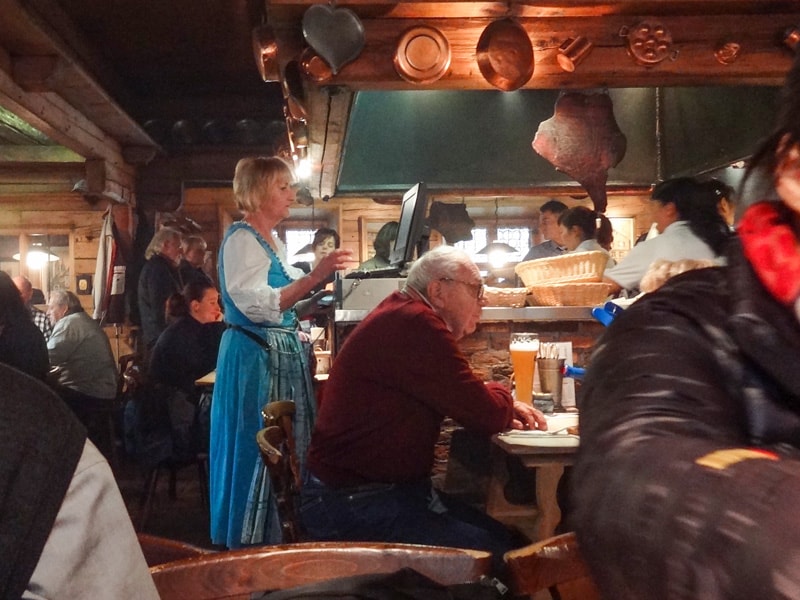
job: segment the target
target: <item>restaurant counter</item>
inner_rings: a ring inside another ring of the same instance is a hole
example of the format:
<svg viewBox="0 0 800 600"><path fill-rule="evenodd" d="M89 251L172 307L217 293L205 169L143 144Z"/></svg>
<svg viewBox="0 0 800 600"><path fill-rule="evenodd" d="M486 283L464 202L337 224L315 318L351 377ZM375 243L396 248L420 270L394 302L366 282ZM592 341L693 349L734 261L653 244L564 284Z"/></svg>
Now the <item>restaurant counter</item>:
<svg viewBox="0 0 800 600"><path fill-rule="evenodd" d="M510 322L551 321L594 321L591 312L591 307L578 307L564 306L560 307L538 306L529 306L520 308L500 307L484 307L482 311L481 322ZM358 310L340 310L335 311L334 319L337 324L349 324L361 322L370 311L366 309Z"/></svg>

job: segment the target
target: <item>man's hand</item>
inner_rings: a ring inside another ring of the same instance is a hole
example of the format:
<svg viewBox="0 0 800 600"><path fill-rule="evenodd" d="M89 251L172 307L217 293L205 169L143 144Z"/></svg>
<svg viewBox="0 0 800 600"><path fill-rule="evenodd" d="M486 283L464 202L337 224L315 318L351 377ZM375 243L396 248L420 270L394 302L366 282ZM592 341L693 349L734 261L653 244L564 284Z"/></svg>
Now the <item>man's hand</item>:
<svg viewBox="0 0 800 600"><path fill-rule="evenodd" d="M526 430L532 429L547 430L547 423L543 413L529 404L515 400L513 406L514 410L514 417L511 424L512 429Z"/></svg>

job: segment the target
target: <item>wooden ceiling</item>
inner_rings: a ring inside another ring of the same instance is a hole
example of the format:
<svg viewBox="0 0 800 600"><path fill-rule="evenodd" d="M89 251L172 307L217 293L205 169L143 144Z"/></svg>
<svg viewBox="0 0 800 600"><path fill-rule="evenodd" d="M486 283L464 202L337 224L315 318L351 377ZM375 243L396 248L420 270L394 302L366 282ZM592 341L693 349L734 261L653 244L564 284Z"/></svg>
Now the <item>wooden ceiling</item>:
<svg viewBox="0 0 800 600"><path fill-rule="evenodd" d="M262 81L256 67L251 42L251 29L265 21L277 31L281 70L303 52L302 16L314 2L310 0L0 0L0 195L70 188L80 181L92 192L124 200L133 196L137 170L180 153L270 151L287 140L282 84ZM354 11L365 28L365 47L356 59L322 82L304 78L302 100L308 113L309 154L315 165L314 195L333 195L352 92L365 89L494 89L476 67L476 42L485 28L498 18L513 17L526 29L534 49L535 69L525 88L583 88L721 84L780 85L792 56L782 40L788 27L800 26L800 2L793 0L641 0L637 1L549 0L542 2L383 2L355 0L334 5ZM398 75L393 63L399 35L412 25L433 25L447 37L453 57L441 79L424 85L410 83ZM662 24L671 34L670 58L648 67L633 61L621 32L644 20ZM556 61L557 48L567 37L586 36L595 48L573 74L562 71ZM714 52L724 42L740 44L739 59L724 65ZM186 178L200 179L203 173L185 173Z"/></svg>

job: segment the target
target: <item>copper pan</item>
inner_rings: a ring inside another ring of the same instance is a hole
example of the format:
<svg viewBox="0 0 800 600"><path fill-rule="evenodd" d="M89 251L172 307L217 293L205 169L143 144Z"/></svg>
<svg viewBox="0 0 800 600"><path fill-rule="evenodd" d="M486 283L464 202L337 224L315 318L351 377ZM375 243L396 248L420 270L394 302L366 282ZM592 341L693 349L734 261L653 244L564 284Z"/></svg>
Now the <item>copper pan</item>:
<svg viewBox="0 0 800 600"><path fill-rule="evenodd" d="M480 36L476 49L476 56L479 68L485 79L492 85L504 91L513 91L525 85L532 76L534 69L534 58L532 45L527 33L523 27L511 18L506 18L492 22L486 27Z"/></svg>

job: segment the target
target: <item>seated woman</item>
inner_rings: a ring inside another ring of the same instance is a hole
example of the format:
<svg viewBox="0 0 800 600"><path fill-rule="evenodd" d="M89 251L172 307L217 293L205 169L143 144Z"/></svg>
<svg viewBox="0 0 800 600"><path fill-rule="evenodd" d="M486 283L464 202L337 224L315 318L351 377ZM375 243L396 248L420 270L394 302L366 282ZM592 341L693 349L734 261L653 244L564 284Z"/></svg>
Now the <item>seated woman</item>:
<svg viewBox="0 0 800 600"><path fill-rule="evenodd" d="M606 218L598 228L597 222L600 217L596 212L582 206L577 206L564 211L558 218L563 243L569 252L603 251L608 257L607 267L615 266L616 262L610 255L607 249L598 242L598 235L602 231L604 240L611 238L605 228L610 229L610 223ZM607 226L602 229L602 225Z"/></svg>
<svg viewBox="0 0 800 600"><path fill-rule="evenodd" d="M207 415L208 407L201 403L201 391L193 382L215 368L220 341L225 326L221 321L219 294L214 285L207 281L196 280L185 286L181 294L172 295L167 304L167 327L159 337L152 351L149 368L149 399L159 405L142 409L156 411L146 416L151 419L168 419L171 431L174 457L187 457L199 450L206 450L208 442Z"/></svg>

